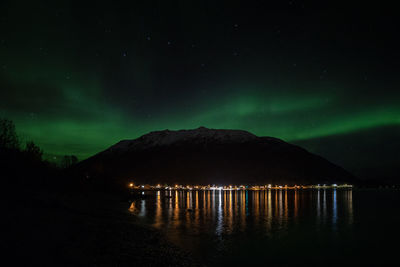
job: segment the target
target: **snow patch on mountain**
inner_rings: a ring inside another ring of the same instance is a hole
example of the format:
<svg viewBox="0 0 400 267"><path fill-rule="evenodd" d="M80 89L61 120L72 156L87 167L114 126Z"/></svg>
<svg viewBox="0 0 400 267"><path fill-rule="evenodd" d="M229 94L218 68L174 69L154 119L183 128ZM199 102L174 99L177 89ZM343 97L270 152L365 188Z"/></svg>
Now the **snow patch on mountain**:
<svg viewBox="0 0 400 267"><path fill-rule="evenodd" d="M200 128L189 130L181 130L175 131L167 130L151 132L133 140L123 140L111 147L110 147L108 151L117 152L123 152L138 148L148 148L158 146L167 146L179 142L189 141L196 142L215 142L220 143L243 142L251 141L257 139L257 136L246 131L240 130L230 130L210 129L203 127L198 127Z"/></svg>

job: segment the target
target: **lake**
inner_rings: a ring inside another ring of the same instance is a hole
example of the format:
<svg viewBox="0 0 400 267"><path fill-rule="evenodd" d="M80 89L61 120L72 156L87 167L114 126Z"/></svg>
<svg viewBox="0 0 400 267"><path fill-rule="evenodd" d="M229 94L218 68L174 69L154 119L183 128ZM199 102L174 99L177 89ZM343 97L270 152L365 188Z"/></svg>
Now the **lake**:
<svg viewBox="0 0 400 267"><path fill-rule="evenodd" d="M242 265L255 264L270 265L305 264L309 265L366 264L378 265L396 262L399 258L398 251L400 218L399 209L400 191L388 190L311 189L307 190L225 191L223 190L197 191L170 190L137 192L145 198L132 201L129 211L135 220L162 231L171 242L189 251L202 263L209 266L226 265Z"/></svg>

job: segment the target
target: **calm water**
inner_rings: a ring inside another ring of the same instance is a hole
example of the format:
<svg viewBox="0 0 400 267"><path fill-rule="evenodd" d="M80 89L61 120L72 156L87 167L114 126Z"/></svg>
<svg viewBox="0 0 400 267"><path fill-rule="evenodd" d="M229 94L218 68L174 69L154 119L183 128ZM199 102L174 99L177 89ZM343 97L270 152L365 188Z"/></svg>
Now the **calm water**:
<svg viewBox="0 0 400 267"><path fill-rule="evenodd" d="M190 251L202 262L207 265L229 264L234 265L258 264L269 265L279 265L303 263L333 265L346 263L350 264L371 264L394 263L400 259L397 246L400 235L399 191L384 190L380 191L328 190L319 190L226 191L162 191L144 192L147 198L134 201L129 210L141 222L163 231L172 242Z"/></svg>

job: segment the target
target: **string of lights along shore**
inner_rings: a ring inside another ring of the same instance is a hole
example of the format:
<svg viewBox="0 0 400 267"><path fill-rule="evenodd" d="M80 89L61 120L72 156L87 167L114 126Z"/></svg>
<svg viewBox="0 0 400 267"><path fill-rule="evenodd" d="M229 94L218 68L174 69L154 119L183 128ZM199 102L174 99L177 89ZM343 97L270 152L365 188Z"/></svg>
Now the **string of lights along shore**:
<svg viewBox="0 0 400 267"><path fill-rule="evenodd" d="M212 185L175 185L171 186L158 184L156 185L136 185L133 183L129 183L128 187L133 190L272 190L286 190L290 189L294 190L303 189L352 189L354 185L348 184L328 184L306 185L296 185L292 186L284 185L274 185L270 184L266 185L251 185L253 186L237 185L220 186Z"/></svg>

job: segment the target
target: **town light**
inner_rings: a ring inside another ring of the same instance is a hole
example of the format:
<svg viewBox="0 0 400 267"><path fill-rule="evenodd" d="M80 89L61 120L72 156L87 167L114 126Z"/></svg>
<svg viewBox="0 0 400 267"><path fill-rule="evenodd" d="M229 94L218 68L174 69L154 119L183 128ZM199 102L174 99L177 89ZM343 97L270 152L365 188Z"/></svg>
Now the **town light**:
<svg viewBox="0 0 400 267"><path fill-rule="evenodd" d="M239 186L235 185L227 185L229 186L221 185L218 186L214 185L203 186L201 185L196 185L192 186L188 185L184 186L184 185L175 184L174 186L167 186L169 185L162 186L161 184L153 185L141 185L135 186L134 182L130 182L127 186L132 189L146 189L150 190L154 189L173 190L171 189L179 190L177 189L186 190L220 190L218 191L225 190L257 190L286 189L284 190L293 189L307 189L311 188L322 189L320 188L327 189L332 188L336 189L343 188L351 188L354 186L347 184L327 184L301 185L297 185L291 186L286 184L284 185L274 185L270 184L264 185L259 186L259 185L248 186L242 185Z"/></svg>

